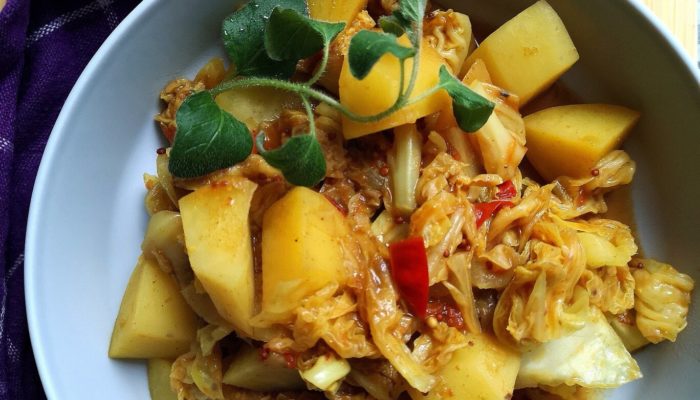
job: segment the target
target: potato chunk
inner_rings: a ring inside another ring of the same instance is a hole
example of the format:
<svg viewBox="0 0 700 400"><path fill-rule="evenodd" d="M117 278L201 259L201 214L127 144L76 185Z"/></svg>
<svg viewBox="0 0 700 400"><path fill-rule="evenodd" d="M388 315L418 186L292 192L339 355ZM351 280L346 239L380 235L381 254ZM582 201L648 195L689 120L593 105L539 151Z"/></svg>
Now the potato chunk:
<svg viewBox="0 0 700 400"><path fill-rule="evenodd" d="M639 118L638 112L619 106L603 104L579 104L554 107L539 111L524 118L527 132L527 158L543 178L549 181L561 176L580 178L591 175L591 171L600 159L620 145Z"/></svg>
<svg viewBox="0 0 700 400"><path fill-rule="evenodd" d="M305 389L306 387L297 369L288 367L283 356L277 353L270 352L264 360L259 350L247 344L243 344L239 351L234 355L230 364L223 377L223 383L250 390L266 392Z"/></svg>
<svg viewBox="0 0 700 400"><path fill-rule="evenodd" d="M243 178L202 187L182 198L179 203L187 250L194 273L210 296L220 315L236 329L249 336L253 336L250 319L254 311L254 292L253 259L249 229L248 214L252 196L258 185Z"/></svg>
<svg viewBox="0 0 700 400"><path fill-rule="evenodd" d="M284 109L292 109L302 107L297 95L293 93L269 87L248 87L246 88L237 88L226 91L216 96L215 102L223 109L245 124L251 131L256 130L261 123L271 121L278 117Z"/></svg>
<svg viewBox="0 0 700 400"><path fill-rule="evenodd" d="M148 372L148 383L151 400L177 400L178 396L173 390L170 385L170 376L172 364L171 360L155 358L156 359L149 359L147 368Z"/></svg>
<svg viewBox="0 0 700 400"><path fill-rule="evenodd" d="M160 269L156 263L141 257L129 280L114 327L109 350L109 356L115 358L143 358L176 357L189 350L190 343L196 338L197 319L183 298L173 277Z"/></svg>
<svg viewBox="0 0 700 400"><path fill-rule="evenodd" d="M460 400L498 400L507 399L512 396L520 364L520 357L518 353L499 343L496 339L484 334L468 334L467 338L469 345L456 351L453 355L451 360L438 374L442 379L435 388L425 395L414 390L410 391L411 399L416 400L445 400L449 399Z"/></svg>
<svg viewBox="0 0 700 400"><path fill-rule="evenodd" d="M349 24L362 9L364 9L367 4L367 0L308 0L309 15L314 19L331 22L342 22Z"/></svg>
<svg viewBox="0 0 700 400"><path fill-rule="evenodd" d="M275 315L282 319L289 317L289 312L298 306L303 298L330 284L345 282L347 275L344 265L344 257L342 242L350 233L343 216L323 195L307 188L299 187L293 189L269 208L263 217L262 248L262 275L263 279L262 312L270 316Z"/></svg>
<svg viewBox="0 0 700 400"><path fill-rule="evenodd" d="M552 84L578 60L579 55L563 23L553 8L546 1L540 0L507 22L485 39L477 49L468 58L465 65L471 65L476 59L483 59L495 84L520 96L521 104L525 104Z"/></svg>
<svg viewBox="0 0 700 400"><path fill-rule="evenodd" d="M339 82L340 102L351 111L361 115L372 115L384 111L393 105L399 93L400 67L399 60L391 54L385 54L374 66L370 73L362 81L352 77L346 56L341 72ZM343 132L346 139L355 138L398 126L413 123L418 119L446 108L451 100L446 92L442 90L414 104L403 108L379 121L371 123L362 123L343 117ZM419 73L411 98L416 97L437 84L439 80L439 69L444 63L442 57L424 40L421 49L419 64ZM406 85L412 70L412 58L405 61ZM399 43L404 46L410 46L408 39L404 36L399 39Z"/></svg>

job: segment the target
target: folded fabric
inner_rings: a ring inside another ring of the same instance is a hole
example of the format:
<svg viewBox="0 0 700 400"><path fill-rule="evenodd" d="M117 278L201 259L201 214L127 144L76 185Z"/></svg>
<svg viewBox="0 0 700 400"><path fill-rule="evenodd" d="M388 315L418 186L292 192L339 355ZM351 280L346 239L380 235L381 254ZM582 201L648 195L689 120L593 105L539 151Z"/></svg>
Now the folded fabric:
<svg viewBox="0 0 700 400"><path fill-rule="evenodd" d="M104 40L126 15L138 4L137 0L9 0L0 13L0 121L0 400L24 400L45 398L36 369L27 331L23 283L24 242L30 198L38 166L50 132L67 96L81 72Z"/></svg>

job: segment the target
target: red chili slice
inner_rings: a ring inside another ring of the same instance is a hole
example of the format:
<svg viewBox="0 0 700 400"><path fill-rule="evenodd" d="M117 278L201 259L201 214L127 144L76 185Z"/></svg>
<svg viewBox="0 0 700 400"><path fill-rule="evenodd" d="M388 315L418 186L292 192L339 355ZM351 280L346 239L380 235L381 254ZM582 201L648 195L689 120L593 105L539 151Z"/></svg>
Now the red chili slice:
<svg viewBox="0 0 700 400"><path fill-rule="evenodd" d="M498 200L506 200L511 199L515 197L517 193L515 186L512 180L508 180L497 186L498 190L495 196Z"/></svg>
<svg viewBox="0 0 700 400"><path fill-rule="evenodd" d="M486 220L490 218L500 209L504 207L512 207L513 203L511 201L499 200L483 203L477 203L473 204L476 218L476 224L477 228L481 226Z"/></svg>
<svg viewBox="0 0 700 400"><path fill-rule="evenodd" d="M429 282L427 254L424 246L423 239L419 237L413 237L389 244L391 272L400 294L413 313L420 318L425 318L427 310Z"/></svg>

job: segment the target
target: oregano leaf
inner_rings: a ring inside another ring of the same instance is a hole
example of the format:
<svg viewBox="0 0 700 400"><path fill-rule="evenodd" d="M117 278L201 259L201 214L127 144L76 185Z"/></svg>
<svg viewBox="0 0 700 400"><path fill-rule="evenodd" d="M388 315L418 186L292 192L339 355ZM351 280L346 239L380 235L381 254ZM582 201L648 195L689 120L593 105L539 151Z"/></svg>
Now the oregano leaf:
<svg viewBox="0 0 700 400"><path fill-rule="evenodd" d="M391 17L391 21L402 28L409 38L413 46L418 46L421 39L422 33L417 25L423 20L426 6L427 4L427 0L401 0L399 3L399 8L392 13Z"/></svg>
<svg viewBox="0 0 700 400"><path fill-rule="evenodd" d="M453 112L459 126L463 131L470 132L474 132L481 128L488 120L495 106L494 103L476 93L470 89L451 74L443 64L440 69L439 73L440 87L446 90L452 99L453 103Z"/></svg>
<svg viewBox="0 0 700 400"><path fill-rule="evenodd" d="M390 34L379 32L366 30L362 30L355 35L351 40L348 52L350 70L353 76L358 79L364 79L379 59L386 53L391 53L402 62L406 59L415 55L415 49L398 44L396 36Z"/></svg>
<svg viewBox="0 0 700 400"><path fill-rule="evenodd" d="M184 178L192 178L206 175L217 170L229 167L245 159L251 152L253 143L251 134L246 125L236 119L231 115L219 108L210 92L202 91L191 95L184 100L176 114L176 121L177 129L169 160L169 170L173 176Z"/></svg>
<svg viewBox="0 0 700 400"><path fill-rule="evenodd" d="M305 186L310 187L315 185L325 177L326 169L326 164L322 149L316 138L310 134L293 136L286 141L283 145L278 148L269 151L264 149L264 134L259 134L256 141L258 152L265 159L267 163L281 171L288 182L298 186Z"/></svg>
<svg viewBox="0 0 700 400"><path fill-rule="evenodd" d="M423 19L427 3L427 0L400 0L398 9L395 13L399 15L406 22L414 23L422 20Z"/></svg>
<svg viewBox="0 0 700 400"><path fill-rule="evenodd" d="M226 50L235 67L236 74L244 76L261 76L282 79L289 79L295 71L296 60L275 61L268 56L264 44L265 31L267 22L275 7L279 6L288 9L292 9L303 15L308 15L305 0L253 0L226 18L222 25L222 39Z"/></svg>
<svg viewBox="0 0 700 400"><path fill-rule="evenodd" d="M383 16L379 18L379 24L383 31L391 34L398 37L402 36L405 32L405 26L404 21L400 20L396 15L390 15L388 16Z"/></svg>
<svg viewBox="0 0 700 400"><path fill-rule="evenodd" d="M270 58L279 61L296 61L310 56L327 46L345 27L345 23L333 23L314 20L292 9L284 9L277 6L272 12L265 31L264 44Z"/></svg>

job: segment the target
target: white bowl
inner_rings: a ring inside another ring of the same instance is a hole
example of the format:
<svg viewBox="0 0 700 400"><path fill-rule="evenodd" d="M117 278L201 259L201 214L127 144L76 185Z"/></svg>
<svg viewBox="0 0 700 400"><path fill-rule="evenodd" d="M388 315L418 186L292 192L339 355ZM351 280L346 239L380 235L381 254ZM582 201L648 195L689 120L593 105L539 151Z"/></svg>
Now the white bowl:
<svg viewBox="0 0 700 400"><path fill-rule="evenodd" d="M110 360L107 356L109 338L127 279L136 261L147 220L143 205L142 172L155 170L155 149L163 144L151 117L158 112L157 94L166 82L181 75L191 76L211 55L220 53L218 36L221 19L235 8L229 1L194 2L187 0L146 0L114 31L89 64L70 95L52 133L37 178L30 213L26 246L25 282L29 326L37 364L49 400L115 400L148 398L145 363ZM700 178L696 159L700 145L700 95L698 73L666 30L648 12L631 2L620 0L549 0L563 18L581 54L581 60L564 79L585 101L608 101L639 109L644 115L627 146L640 167L633 188L642 246L649 255L670 262L699 281L700 251L695 239L700 238ZM697 312L692 312L688 328L675 344L662 344L636 354L646 377L611 394L614 399L688 399L700 397L700 323ZM531 0L454 1L443 2L457 9L471 11L472 18L494 26L531 4ZM698 289L692 300L698 302Z"/></svg>

